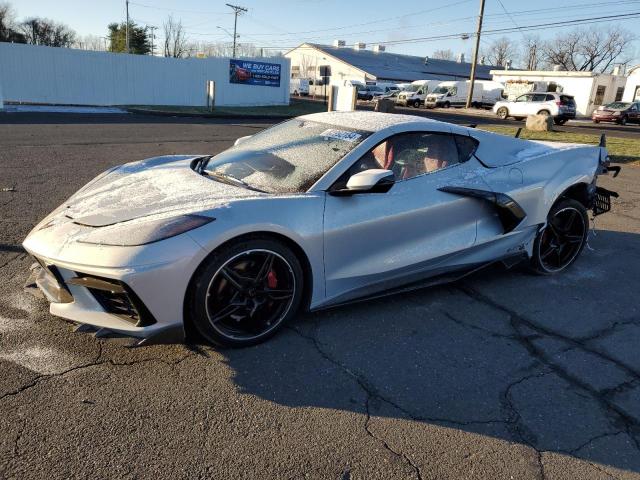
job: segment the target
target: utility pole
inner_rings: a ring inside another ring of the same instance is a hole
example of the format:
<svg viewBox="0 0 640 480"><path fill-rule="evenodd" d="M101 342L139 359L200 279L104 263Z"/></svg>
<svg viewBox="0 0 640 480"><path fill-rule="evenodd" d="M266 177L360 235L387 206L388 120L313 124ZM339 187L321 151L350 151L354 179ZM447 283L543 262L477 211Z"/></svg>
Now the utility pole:
<svg viewBox="0 0 640 480"><path fill-rule="evenodd" d="M154 56L154 38L155 36L154 31L159 27L154 26L150 26L148 27L151 31L151 56Z"/></svg>
<svg viewBox="0 0 640 480"><path fill-rule="evenodd" d="M126 43L126 53L130 53L129 32L129 0L126 0L126 23L125 27Z"/></svg>
<svg viewBox="0 0 640 480"><path fill-rule="evenodd" d="M248 10L247 9L240 6L229 4L227 3L226 5L234 10L235 15L234 22L233 46L233 57L237 56L236 55L237 25L237 19L239 14L243 12L247 12Z"/></svg>
<svg viewBox="0 0 640 480"><path fill-rule="evenodd" d="M466 108L470 108L473 100L473 94L475 79L476 69L478 57L483 19L484 10L485 4L485 0L480 0L480 8L477 27L474 51L472 61L470 78L470 82L466 104Z"/></svg>

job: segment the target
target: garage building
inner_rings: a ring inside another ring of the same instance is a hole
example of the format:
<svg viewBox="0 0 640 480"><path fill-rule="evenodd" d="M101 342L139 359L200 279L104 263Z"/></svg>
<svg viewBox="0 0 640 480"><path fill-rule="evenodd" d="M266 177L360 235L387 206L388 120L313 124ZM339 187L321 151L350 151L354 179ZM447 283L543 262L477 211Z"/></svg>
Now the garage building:
<svg viewBox="0 0 640 480"><path fill-rule="evenodd" d="M640 101L640 65L637 65L629 69L626 86L624 92L623 101Z"/></svg>
<svg viewBox="0 0 640 480"><path fill-rule="evenodd" d="M434 59L427 57L412 56L386 52L384 45L376 45L369 49L365 43L357 43L352 46L345 46L345 41L335 41L333 46L310 43L304 43L284 54L291 60L291 78L308 78L319 84L339 83L344 80L355 80L362 83L373 82L390 82L394 83L411 82L417 80L456 80L469 79L471 64L464 61L464 55L458 55L458 61ZM490 80L492 67L487 65L478 65L475 78Z"/></svg>

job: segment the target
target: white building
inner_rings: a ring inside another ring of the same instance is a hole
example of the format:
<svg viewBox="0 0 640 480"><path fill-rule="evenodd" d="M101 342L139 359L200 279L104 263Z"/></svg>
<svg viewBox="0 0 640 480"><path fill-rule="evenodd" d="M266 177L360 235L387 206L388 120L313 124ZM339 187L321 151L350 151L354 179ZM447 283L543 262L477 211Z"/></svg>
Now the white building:
<svg viewBox="0 0 640 480"><path fill-rule="evenodd" d="M465 62L464 55L459 55L457 60L444 60L386 52L384 45L375 45L369 48L363 43L357 43L352 46L346 46L344 41L336 41L333 46L310 43L304 43L286 53L285 57L291 60L291 78L308 78L317 83L341 83L346 80L355 81L362 83L373 82L388 82L397 83L418 80L464 80L469 78L471 63ZM492 67L488 65L478 65L476 75L478 79L490 80Z"/></svg>
<svg viewBox="0 0 640 480"><path fill-rule="evenodd" d="M626 85L623 98L624 101L640 101L640 65L638 65L629 69Z"/></svg>
<svg viewBox="0 0 640 480"><path fill-rule="evenodd" d="M509 82L519 82L523 84L535 84L535 89L539 91L559 91L571 95L575 98L577 115L589 116L598 106L623 99L627 77L623 75L601 74L592 72L572 71L530 71L508 70L491 70L493 80L505 84ZM640 71L638 76L640 80Z"/></svg>

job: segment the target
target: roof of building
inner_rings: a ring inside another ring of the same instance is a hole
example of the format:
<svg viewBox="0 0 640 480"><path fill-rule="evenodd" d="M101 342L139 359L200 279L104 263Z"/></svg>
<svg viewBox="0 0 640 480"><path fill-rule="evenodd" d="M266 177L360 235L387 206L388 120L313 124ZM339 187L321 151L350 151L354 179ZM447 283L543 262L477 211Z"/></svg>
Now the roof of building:
<svg viewBox="0 0 640 480"><path fill-rule="evenodd" d="M446 80L469 78L471 67L471 63L429 58L425 66L425 57L406 55L388 52L376 52L372 50L358 50L348 47L337 47L312 43L304 44L312 46L379 79L384 79L400 81L411 81L423 79ZM477 65L476 78L490 80L492 77L489 70L497 67L486 65Z"/></svg>

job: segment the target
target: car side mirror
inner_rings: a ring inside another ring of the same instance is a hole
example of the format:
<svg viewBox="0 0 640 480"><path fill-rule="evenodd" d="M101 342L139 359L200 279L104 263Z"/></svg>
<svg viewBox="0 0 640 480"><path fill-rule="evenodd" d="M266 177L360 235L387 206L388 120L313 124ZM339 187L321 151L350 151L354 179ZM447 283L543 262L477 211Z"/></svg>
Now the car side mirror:
<svg viewBox="0 0 640 480"><path fill-rule="evenodd" d="M329 193L336 196L349 196L354 194L367 193L385 193L389 191L395 182L395 176L392 171L383 169L369 169L350 176L345 188L331 191Z"/></svg>
<svg viewBox="0 0 640 480"><path fill-rule="evenodd" d="M251 138L251 135L247 136L244 136L239 138L234 142L234 146L237 146L244 142L250 138Z"/></svg>

